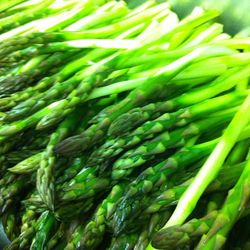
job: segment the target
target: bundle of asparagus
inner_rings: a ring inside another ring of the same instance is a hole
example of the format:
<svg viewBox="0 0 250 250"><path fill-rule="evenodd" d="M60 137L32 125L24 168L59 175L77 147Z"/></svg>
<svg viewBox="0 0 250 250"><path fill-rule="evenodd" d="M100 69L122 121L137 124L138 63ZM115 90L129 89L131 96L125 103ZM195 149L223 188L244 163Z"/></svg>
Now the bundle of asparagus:
<svg viewBox="0 0 250 250"><path fill-rule="evenodd" d="M250 91L249 86L250 66L249 38L231 37L223 32L223 26L214 20L220 14L216 11L206 11L198 7L181 21L166 2L160 3L150 0L134 9L129 9L125 2L98 0L93 1L63 0L11 0L0 4L0 162L0 219L11 243L5 249L68 249L155 249L221 249L225 243L230 245L233 236L229 233L237 223L246 224L242 218L248 218L250 189L249 173L250 119ZM240 245L249 244L249 240L246 236Z"/></svg>

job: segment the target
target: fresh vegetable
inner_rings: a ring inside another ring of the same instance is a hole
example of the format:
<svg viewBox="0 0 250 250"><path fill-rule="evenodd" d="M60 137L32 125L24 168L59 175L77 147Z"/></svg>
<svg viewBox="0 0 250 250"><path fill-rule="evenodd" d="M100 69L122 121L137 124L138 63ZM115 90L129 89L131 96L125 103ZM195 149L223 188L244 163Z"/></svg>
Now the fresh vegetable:
<svg viewBox="0 0 250 250"><path fill-rule="evenodd" d="M238 224L242 224L241 218L247 218L250 211L249 203L250 90L249 86L250 68L249 38L245 35L232 37L224 33L223 26L214 20L221 14L217 11L210 11L197 7L182 20L173 12L169 3L150 0L131 10L125 2L112 0L59 0L11 0L0 4L0 196L0 220L11 243L5 249L69 250L82 249L131 249L139 250L159 248L164 249L218 249L231 245L248 246L250 237L242 237L243 242L236 242L232 235Z"/></svg>

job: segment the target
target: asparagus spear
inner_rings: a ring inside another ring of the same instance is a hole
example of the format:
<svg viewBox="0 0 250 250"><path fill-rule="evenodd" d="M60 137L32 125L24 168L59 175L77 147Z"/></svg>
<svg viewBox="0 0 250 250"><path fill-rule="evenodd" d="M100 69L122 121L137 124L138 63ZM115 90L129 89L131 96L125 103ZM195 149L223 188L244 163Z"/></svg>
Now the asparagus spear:
<svg viewBox="0 0 250 250"><path fill-rule="evenodd" d="M161 92L164 86L164 82L166 82L172 78L179 73L182 69L186 67L194 60L198 58L207 53L206 47L201 49L195 50L189 54L179 59L163 68L152 78L145 84L131 92L125 99L113 107L113 112L108 115L103 117L102 121L98 123L93 125L81 135L69 138L58 145L56 149L58 153L62 154L70 154L73 150L73 152L77 152L85 150L87 145L89 147L102 139L106 132L111 122L117 118L120 115L136 106L140 105L150 98L151 96ZM215 55L219 51L214 51Z"/></svg>
<svg viewBox="0 0 250 250"><path fill-rule="evenodd" d="M14 173L19 173L23 174L33 172L33 171L38 169L41 160L42 154L42 152L38 152L40 153L35 154L20 162L13 167L8 169L10 171Z"/></svg>
<svg viewBox="0 0 250 250"><path fill-rule="evenodd" d="M249 72L247 68L245 68L240 71L236 68L233 68L227 72L213 81L210 85L198 88L185 93L171 100L168 100L164 102L155 103L146 105L140 109L135 109L121 116L116 120L112 123L109 129L109 135L115 136L121 134L130 130L133 128L133 124L131 121L136 117L137 121L135 125L139 126L138 125L150 119L156 118L163 113L173 111L179 108L183 108L193 104L198 103L207 99L215 96L218 94L223 92L223 90L227 90L235 86L236 79L239 79L245 76L249 76ZM126 128L125 132L122 130Z"/></svg>
<svg viewBox="0 0 250 250"><path fill-rule="evenodd" d="M117 25L119 27L121 34L125 32L135 26L142 23L142 20L146 21L151 18L162 10L163 5L153 7L152 9L148 9L145 13L140 13L140 16L144 16L144 20L137 17L130 18L131 20L126 19L122 21L121 28L120 23L111 25L104 25L104 27L94 29L95 36L87 36L88 32L93 34L92 30L88 31L82 31L98 23L102 23L103 19L98 18L103 15L103 18L110 19L110 18L114 19L116 16L120 16L125 14L128 11L123 2L118 3L111 1L98 9L98 11L91 14L80 19L80 20L65 28L64 31L60 31L47 33L41 32L35 32L20 36L18 41L16 36L5 41L0 45L0 52L6 54L6 49L10 54L16 45L15 51L29 45L39 43L57 42L71 40L82 39L83 37L88 38L103 38L113 36L117 36L117 30L120 37L119 31ZM98 37L98 33L104 29L112 31L105 36L104 34ZM102 11L102 9L110 8L112 6L114 7L106 13L106 11ZM113 15L111 11L114 11ZM128 25L124 25L125 22Z"/></svg>
<svg viewBox="0 0 250 250"><path fill-rule="evenodd" d="M46 209L46 205L44 204L36 190L32 190L32 191L29 197L24 200L22 200L23 205L28 209L34 210L37 213L43 213Z"/></svg>
<svg viewBox="0 0 250 250"><path fill-rule="evenodd" d="M146 194L159 187L167 181L169 175L175 172L180 168L185 168L193 163L209 154L215 145L217 140L208 142L198 145L187 147L178 152L171 157L154 166L148 168L141 173L129 186L125 196L121 200L115 212L113 219L113 223L115 231L119 233L127 227L127 223L126 222L136 214L135 211L140 211L141 207L141 201L147 198Z"/></svg>
<svg viewBox="0 0 250 250"><path fill-rule="evenodd" d="M241 141L236 144L226 161L228 165L229 164L230 165L241 162L241 161L245 160L247 155L250 144L250 142L247 138L246 140Z"/></svg>
<svg viewBox="0 0 250 250"><path fill-rule="evenodd" d="M151 203L149 207L143 212L148 213L153 213L167 209L168 207L176 204L191 182L192 182L193 178L190 179L179 185L172 188L167 188L165 191L164 189L157 192L153 195L153 200L151 197ZM236 183L242 172L245 166L245 162L241 162L241 163L229 166L225 165L221 170L217 177L209 186L206 191L206 193L210 193L210 192L227 190L232 187Z"/></svg>
<svg viewBox="0 0 250 250"><path fill-rule="evenodd" d="M80 171L83 167L84 164L86 160L86 156L84 156L80 158L75 158L70 166L66 168L63 174L59 176L56 180L56 184L61 184L70 180L76 176Z"/></svg>
<svg viewBox="0 0 250 250"><path fill-rule="evenodd" d="M88 1L83 2L85 3L79 3L79 2L74 5L74 7L69 10L65 9L66 11L61 12L47 17L36 20L33 21L13 29L4 33L0 35L0 40L3 41L17 35L31 33L37 31L53 31L64 28L69 25L80 19L83 16L92 11L95 6ZM96 1L96 6L102 2L101 0L97 2Z"/></svg>
<svg viewBox="0 0 250 250"><path fill-rule="evenodd" d="M77 110L65 119L51 135L50 140L45 150L42 154L40 160L40 166L37 172L37 189L41 197L44 202L50 209L54 210L54 169L56 157L54 154L54 148L57 143L64 138L74 130L78 121L80 117Z"/></svg>
<svg viewBox="0 0 250 250"><path fill-rule="evenodd" d="M25 209L22 215L22 221L21 232L19 236L10 243L10 245L8 245L6 249L11 250L22 248L25 248L31 243L32 239L33 236L35 232L35 228L34 228L36 223L37 215L34 211L29 209Z"/></svg>
<svg viewBox="0 0 250 250"><path fill-rule="evenodd" d="M7 162L12 165L12 164L16 164L40 152L41 151L40 149L34 150L26 149L22 149L24 150L13 151L7 154L6 155L6 162Z"/></svg>
<svg viewBox="0 0 250 250"><path fill-rule="evenodd" d="M87 224L83 231L81 239L77 245L83 248L90 249L97 248L100 244L103 238L103 236L106 230L106 224L107 222L111 217L115 209L120 198L124 193L125 188L126 184L122 183L114 186L111 191L107 198L103 200L99 207L97 209L90 221Z"/></svg>
<svg viewBox="0 0 250 250"><path fill-rule="evenodd" d="M4 177L2 180L1 187L0 204L1 208L1 212L0 213L3 213L10 208L11 205L19 199L20 201L23 190L29 187L30 183L28 180L29 179L25 176L20 176L16 178L15 176L11 177L15 179L15 182L13 183L8 183L8 180L4 180Z"/></svg>
<svg viewBox="0 0 250 250"><path fill-rule="evenodd" d="M69 221L73 219L83 215L93 208L94 202L92 197L88 199L86 199L83 201L76 202L72 204L66 203L68 202L64 203L63 202L58 204L58 207L55 212L55 215L58 219L66 221Z"/></svg>
<svg viewBox="0 0 250 250"><path fill-rule="evenodd" d="M162 11L166 9L169 9L169 4L167 3L164 3L157 5L150 7L152 8L145 9L145 11L141 12L136 15L132 15L128 17L125 18L119 22L104 26L99 28L88 30L82 32L82 37L91 38L101 38L108 37L114 34L118 34L142 22L142 20L151 20L151 18L158 14Z"/></svg>
<svg viewBox="0 0 250 250"><path fill-rule="evenodd" d="M9 240L13 240L19 235L20 223L20 215L18 212L19 210L10 209L10 210L5 213L1 216L1 222L3 226L5 232Z"/></svg>
<svg viewBox="0 0 250 250"><path fill-rule="evenodd" d="M35 86L27 89L23 92L18 93L12 97L10 97L11 101L18 101L23 98L27 99L26 100L15 107L7 113L4 120L14 120L20 117L21 118L28 115L41 108L47 105L55 100L61 95L65 95L74 89L84 76L85 72L85 68L81 65L85 65L88 60L94 60L106 54L108 54L101 51L95 51L99 53L95 53L93 52L86 55L80 54L80 58L74 60L68 64L59 72L51 77L47 77L43 79ZM43 93L38 94L41 91L51 86L48 90ZM37 95L29 99L28 98L35 94L38 90L39 91ZM4 103L10 101L9 99L2 99ZM75 73L75 75L71 75ZM55 85L51 84L55 83Z"/></svg>
<svg viewBox="0 0 250 250"><path fill-rule="evenodd" d="M96 173L98 171L94 168L83 168L74 178L60 186L59 189L59 200L64 201L79 200L89 198L94 196L98 193L100 192L104 192L106 189L110 187L111 180L107 177L98 177Z"/></svg>
<svg viewBox="0 0 250 250"><path fill-rule="evenodd" d="M229 191L227 198L221 210L217 216L215 220L207 234L203 236L199 244L198 243L197 249L210 249L212 248L217 249L221 248L224 244L227 236L230 230L245 210L246 204L248 203L250 194L249 187L250 182L249 181L250 162L249 159L238 181L234 187Z"/></svg>
<svg viewBox="0 0 250 250"><path fill-rule="evenodd" d="M244 129L248 123L250 119L250 96L248 96L237 113L236 114L226 130L220 141L217 145L208 159L201 169L192 183L186 191L180 200L175 211L171 217L169 221L165 226L165 228L169 226L182 223L190 213L201 195L206 188L215 177L224 161L226 157L236 142L241 133Z"/></svg>
<svg viewBox="0 0 250 250"><path fill-rule="evenodd" d="M141 201L147 198L146 194L151 192L166 182L168 176L175 172L181 168L186 168L194 163L210 154L210 153L216 145L220 139L214 139L214 140L199 144L194 146L184 147L184 148L167 159L154 166L148 168L141 173L129 186L125 196L121 200L115 212L113 219L113 223L114 231L118 234L122 231L128 226L128 222L130 218L133 218L134 214L137 215L141 208ZM249 129L247 128L241 135L239 139L243 140L249 137Z"/></svg>
<svg viewBox="0 0 250 250"><path fill-rule="evenodd" d="M5 154L6 153L14 147L17 142L20 138L20 136L16 136L9 140L4 143L2 143L0 147L0 151L1 155Z"/></svg>
<svg viewBox="0 0 250 250"><path fill-rule="evenodd" d="M154 120L146 122L130 133L126 135L120 136L115 139L110 139L105 142L102 146L93 152L88 160L88 164L91 165L101 164L119 154L125 150L125 149L133 147L146 139L150 139L156 134L166 130L174 128L176 126L183 126L191 121L210 113L221 109L222 108L232 107L234 105L234 101L236 101L235 104L239 104L241 99L237 93L232 93L230 94L213 98L177 111L172 113L166 113ZM135 121L137 120L135 113Z"/></svg>
<svg viewBox="0 0 250 250"><path fill-rule="evenodd" d="M151 240L151 238L154 234L154 233L158 231L164 223L165 220L165 223L170 216L170 211L164 211L166 212L158 213L154 214L150 219L148 225L145 226L139 236L138 240L135 245L134 249L137 250L141 250L145 249Z"/></svg>
<svg viewBox="0 0 250 250"><path fill-rule="evenodd" d="M0 6L0 10L1 12L6 10L14 6L19 4L20 3L24 2L24 0L11 0L13 1L3 2L2 2Z"/></svg>
<svg viewBox="0 0 250 250"><path fill-rule="evenodd" d="M107 50L96 49L87 53L80 53L79 58L73 61L67 65L59 72L51 77L47 77L41 80L38 84L33 87L29 87L29 88L22 92L13 94L10 98L0 99L1 106L4 105L4 107L10 107L15 106L16 102L19 102L30 97L34 95L35 91L40 91L51 86L53 82L62 82L65 80L75 72L76 72L82 68L82 65L86 65L89 61L93 61L106 55L108 55L113 51ZM27 102L22 103L20 107L18 106L14 108L13 112L10 112L4 119L9 120L15 119L20 116L25 114L27 117L27 111L29 110L33 111L44 106L45 104L43 101L41 104L41 96L40 96ZM49 98L55 98L55 94L59 96L61 92L60 92L58 88L55 92L54 87L52 91L54 93L53 95L49 94ZM118 36L119 37L123 37L125 38L130 36L131 34L130 30ZM66 93L66 87L73 82L67 82L65 86L63 86L64 93ZM48 103L48 98L46 98L46 103Z"/></svg>
<svg viewBox="0 0 250 250"><path fill-rule="evenodd" d="M45 211L39 218L37 222L36 229L36 234L33 240L31 245L31 249L42 249L46 246L47 242L53 231L57 226L57 222L53 214L47 211Z"/></svg>
<svg viewBox="0 0 250 250"><path fill-rule="evenodd" d="M67 228L69 225L67 223L61 222L58 229L57 230L53 236L49 240L47 244L47 249L55 249L55 246L59 243L61 238L63 238L67 230Z"/></svg>
<svg viewBox="0 0 250 250"><path fill-rule="evenodd" d="M71 31L82 31L97 27L102 27L112 22L116 22L124 17L126 17L129 12L129 10L125 2L121 2L109 1L105 3L92 13L69 26L64 30Z"/></svg>
<svg viewBox="0 0 250 250"><path fill-rule="evenodd" d="M50 4L54 2L54 0L47 0L45 1L39 2L31 9L24 10L23 12L19 12L7 17L1 19L0 31L1 33L7 30L20 26L25 23L29 22L40 17L44 16L46 13L46 9Z"/></svg>
<svg viewBox="0 0 250 250"><path fill-rule="evenodd" d="M134 247L138 239L139 235L139 233L132 233L128 234L124 234L117 237L112 238L112 241L109 247L107 248L110 250L116 250L125 249L130 250L134 249Z"/></svg>
<svg viewBox="0 0 250 250"><path fill-rule="evenodd" d="M176 204L181 196L187 188L189 184L192 180L192 178L180 185L171 188L171 184L163 185L159 190L152 191L152 194L149 194L142 196L144 198L139 198L137 193L134 191L135 193L133 206L130 212L130 217L126 217L126 221L123 221L126 227L134 221L135 221L139 215L145 219L146 214L158 213L159 211L163 211ZM227 190L235 184L243 169L245 163L241 163L234 166L229 167L225 167L220 174L217 180L212 183L206 192L225 190ZM211 203L210 209L214 206ZM146 210L141 211L146 208Z"/></svg>
<svg viewBox="0 0 250 250"><path fill-rule="evenodd" d="M219 117L200 120L186 127L177 129L171 132L167 131L161 134L155 138L149 141L144 143L136 149L132 149L128 151L117 160L114 164L112 170L112 179L118 179L131 173L135 167L137 167L143 164L149 160L154 158L158 154L165 152L169 149L181 147L185 144L186 140L196 135L201 134L205 132L213 126L220 128L226 125L233 115L233 113L227 117L226 115L223 119Z"/></svg>
<svg viewBox="0 0 250 250"><path fill-rule="evenodd" d="M93 84L97 84L102 76L108 73L107 70L102 71L98 73L96 71L96 66L98 69L98 65L94 65L92 69L87 73L94 73L95 71L97 74L93 75L88 75L84 81L80 83L77 89L72 91L68 98L55 102L37 112L23 120L17 121L13 123L15 124L9 125L5 125L10 128L10 127L15 128L12 132L16 133L21 131L24 129L34 125L40 120L41 120L37 126L41 129L42 128L46 128L51 125L57 123L63 119L65 115L74 111L76 105L83 100L88 96L88 91L91 91L93 87ZM64 84L65 88L66 86L70 89L74 89L74 85L68 85ZM77 77L71 80L71 82L76 84ZM61 108L66 108L67 105L69 109L66 109L62 112ZM110 61L112 58L108 58L104 60ZM52 116L51 119L47 119L49 115ZM5 131L4 134L7 135L7 131ZM81 93L86 93L82 96ZM61 88L63 86L58 86ZM59 109L60 111L60 116L59 113ZM52 90L52 94L54 94ZM58 116L54 115L58 114ZM54 112L48 112L53 111Z"/></svg>
<svg viewBox="0 0 250 250"><path fill-rule="evenodd" d="M50 69L53 69L54 73L58 70L56 67L60 65L62 61L62 60L66 62L71 59L70 55L73 55L69 52L63 53L58 52L51 55L50 57L46 58L36 65L28 65L29 67L24 69L18 74L14 76L7 77L7 78L1 81L0 93L6 96L16 92L23 89L27 86L31 85L36 81L42 78L45 74L49 77L50 73Z"/></svg>
<svg viewBox="0 0 250 250"><path fill-rule="evenodd" d="M208 214L204 217L200 219L193 219L184 224L180 226L179 225L173 226L167 229L162 230L156 234L154 235L153 239L152 244L155 248L174 249L182 248L187 246L192 247L193 242L208 231L215 219L219 212L215 210Z"/></svg>
<svg viewBox="0 0 250 250"><path fill-rule="evenodd" d="M66 250L71 250L76 249L77 245L81 238L83 233L83 231L85 227L85 223L84 223L77 225L77 226L73 232L70 238L65 247Z"/></svg>
<svg viewBox="0 0 250 250"><path fill-rule="evenodd" d="M67 222L61 222L61 223L58 229L48 242L47 247L47 248L52 250L53 249L60 250L67 249L66 244L67 246L67 243L70 239L73 234L74 236L74 229L75 231L78 225L79 227L79 221L77 220L78 221L73 221L69 223Z"/></svg>

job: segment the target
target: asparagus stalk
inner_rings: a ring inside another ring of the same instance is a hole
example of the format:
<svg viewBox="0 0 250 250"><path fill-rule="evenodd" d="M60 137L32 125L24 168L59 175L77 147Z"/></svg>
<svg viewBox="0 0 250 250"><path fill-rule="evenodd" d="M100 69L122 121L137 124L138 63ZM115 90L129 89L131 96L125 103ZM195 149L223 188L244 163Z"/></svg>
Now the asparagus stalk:
<svg viewBox="0 0 250 250"><path fill-rule="evenodd" d="M166 182L168 180L168 176L176 171L181 168L184 168L201 159L209 154L212 150L215 145L217 140L193 146L184 148L175 154L171 157L165 160L154 166L148 168L141 173L129 186L125 196L121 200L115 212L113 219L113 224L115 232L119 233L125 229L129 223L128 222L131 218L135 218L134 215L138 215L137 211L141 211L142 200L149 199L145 194L150 193L151 191L156 189Z"/></svg>
<svg viewBox="0 0 250 250"><path fill-rule="evenodd" d="M65 247L66 250L72 250L76 248L78 243L80 240L82 236L84 228L85 228L85 220L84 223L79 224L75 227L74 231L73 231L71 236Z"/></svg>
<svg viewBox="0 0 250 250"><path fill-rule="evenodd" d="M13 1L3 2L2 2L0 6L0 10L1 12L6 10L23 2L25 1L23 0L11 0Z"/></svg>
<svg viewBox="0 0 250 250"><path fill-rule="evenodd" d="M7 237L8 237L8 239L12 241L13 240L19 235L20 223L20 215L17 210L9 209L11 210L7 212L1 216L1 222L2 224Z"/></svg>
<svg viewBox="0 0 250 250"><path fill-rule="evenodd" d="M58 203L58 207L55 212L55 216L60 220L69 221L74 219L85 214L85 213L89 212L90 208L91 210L94 204L94 201L92 197L88 198L90 199L86 199L83 201L79 201L72 204L70 204L67 202L63 202L59 204Z"/></svg>
<svg viewBox="0 0 250 250"><path fill-rule="evenodd" d="M235 164L241 162L246 159L246 158L250 144L250 142L247 138L246 140L241 141L237 143L228 157L226 161L229 165Z"/></svg>
<svg viewBox="0 0 250 250"><path fill-rule="evenodd" d="M45 150L42 154L40 160L40 166L37 172L37 189L42 199L49 208L53 210L54 208L54 170L56 157L54 154L54 147L58 142L64 138L73 131L80 117L78 111L73 113L65 119L51 135L50 140Z"/></svg>
<svg viewBox="0 0 250 250"><path fill-rule="evenodd" d="M31 245L31 249L35 250L36 249L42 249L45 247L48 240L51 234L55 228L57 224L56 220L53 214L47 211L45 211L39 218L37 222L36 229L36 234L33 240Z"/></svg>
<svg viewBox="0 0 250 250"><path fill-rule="evenodd" d="M66 233L69 225L68 224L68 223L61 222L59 227L58 229L48 242L47 245L47 249L52 250L53 248L54 250L56 246L60 241L60 240Z"/></svg>
<svg viewBox="0 0 250 250"><path fill-rule="evenodd" d="M193 245L192 245L199 237L208 232L208 231L215 219L218 213L219 212L215 210L210 213L204 217L200 219L193 219L184 224L180 226L178 225L170 227L167 229L162 230L156 234L153 238L152 245L156 248L173 249L177 249L183 247L190 246L188 247L193 247Z"/></svg>
<svg viewBox="0 0 250 250"><path fill-rule="evenodd" d="M111 180L107 177L98 177L96 173L98 171L94 168L83 168L74 178L67 182L62 185L59 189L59 200L64 201L79 200L89 198L94 196L98 193L100 192L104 192L110 185Z"/></svg>
<svg viewBox="0 0 250 250"><path fill-rule="evenodd" d="M219 128L225 126L229 121L234 114L229 114L229 116L224 116L221 120L221 117L210 118L208 119L200 120L185 127L174 130L172 132L167 131L161 134L155 138L149 141L144 143L140 146L138 148L129 150L116 161L115 162L112 169L112 179L118 179L128 175L132 172L134 168L140 166L149 160L154 158L158 154L165 152L169 149L173 148L177 148L183 146L186 142L186 140L196 135L204 133L213 126Z"/></svg>
<svg viewBox="0 0 250 250"><path fill-rule="evenodd" d="M25 114L30 114L26 111L30 110L33 111L44 106L41 102L41 95L38 95L38 97L31 100L28 98L32 96L38 91L44 90L49 87L55 82L62 82L66 80L70 76L74 73L81 69L82 69L82 65L88 65L88 62L96 60L110 54L110 50L95 49L86 54L85 51L79 55L79 59L74 60L68 64L63 67L63 69L56 74L50 77L47 77L43 79L36 85L28 88L24 91L13 94L10 98L0 99L1 106L8 107L6 108L15 106L17 102L29 99L29 101L17 106L10 113L9 111L5 118L7 120L17 119L15 118L20 117ZM132 31L128 30L117 37L125 38L129 37ZM53 88L50 92L54 92L54 95L49 94L49 98L56 98L55 94L59 95L62 92L59 92ZM67 86L72 82L67 82L63 88L65 93L66 86ZM45 97L46 103L48 103L48 98Z"/></svg>
<svg viewBox="0 0 250 250"><path fill-rule="evenodd" d="M68 52L66 53L55 53L49 57L45 58L41 56L34 58L43 59L35 63L31 60L23 67L17 75L11 76L6 78L1 81L0 94L1 92L2 96L7 96L11 94L21 90L28 86L32 85L35 81L39 80L43 77L45 73L49 76L51 75L50 69L53 67L53 73L55 73L61 68L57 68L61 63L62 59L66 62L71 59L71 54L72 53Z"/></svg>
<svg viewBox="0 0 250 250"><path fill-rule="evenodd" d="M130 131L133 127L133 123L129 121L133 120L134 116L137 115L137 120L136 125L140 124L146 121L150 118L156 118L163 113L168 112L194 104L215 96L223 91L231 89L232 87L236 85L237 80L245 76L249 76L249 69L244 68L239 72L240 71L236 68L229 70L224 74L216 79L210 85L198 88L191 91L183 94L171 100L167 100L166 102L161 102L153 104L149 104L144 107L140 109L135 109L121 116L116 120L112 123L109 129L109 134L115 136L125 132L118 128L123 124L122 128L126 127L126 131Z"/></svg>
<svg viewBox="0 0 250 250"><path fill-rule="evenodd" d="M110 159L111 159L122 152L126 149L133 147L143 141L152 138L157 134L165 130L171 129L177 126L183 126L200 117L202 117L209 113L214 112L223 108L231 107L235 104L239 104L242 100L238 93L232 93L222 96L213 98L177 111L172 113L166 113L154 120L146 122L127 135L121 136L115 139L110 139L105 142L102 146L93 152L88 160L88 164L91 165L101 164ZM138 121L136 113L133 122ZM123 128L126 130L126 127ZM122 123L120 127L123 125Z"/></svg>
<svg viewBox="0 0 250 250"><path fill-rule="evenodd" d="M217 249L221 248L224 244L229 231L242 214L244 212L245 208L250 196L249 187L250 182L249 181L250 162L249 159L238 181L234 187L229 191L227 198L221 210L217 216L215 220L207 234L203 236L197 248L198 249L206 249L217 248Z"/></svg>
<svg viewBox="0 0 250 250"><path fill-rule="evenodd" d="M21 231L20 235L9 244L6 249L11 250L22 248L25 248L31 243L33 235L35 234L35 225L37 222L37 216L35 212L33 210L25 209L22 215L22 222Z"/></svg>
<svg viewBox="0 0 250 250"><path fill-rule="evenodd" d="M206 215L201 218L197 219L195 218L190 220L183 225L178 225L165 229L161 230L154 235L152 243L153 243L154 247L158 248L171 249L175 249L187 247L192 248L194 247L195 243L202 235L208 231L215 219L218 214L218 209L220 209L224 199L224 195L220 193L215 193L209 200L207 207L207 211Z"/></svg>
<svg viewBox="0 0 250 250"><path fill-rule="evenodd" d="M59 176L56 180L56 184L60 184L59 185L70 180L76 176L79 173L86 161L86 157L84 156L80 158L75 158L70 166L66 168L63 174Z"/></svg>
<svg viewBox="0 0 250 250"><path fill-rule="evenodd" d="M56 149L58 153L62 154L69 154L73 151L74 153L85 150L87 145L89 147L95 144L101 140L105 134L111 122L123 113L124 113L136 106L140 105L150 98L154 94L161 92L164 86L164 83L171 79L190 64L194 60L202 56L207 55L207 48L203 48L201 49L195 50L189 54L179 59L163 68L152 78L147 83L140 87L130 92L130 94L122 101L113 107L113 113L103 117L102 121L92 126L87 130L80 135L68 139L62 142L58 145ZM215 53L229 53L222 50L217 51L218 48L210 48L209 51Z"/></svg>
<svg viewBox="0 0 250 250"><path fill-rule="evenodd" d="M127 249L130 250L134 249L134 247L138 239L139 235L139 233L132 233L128 234L124 234L117 237L112 238L112 241L108 249L111 250Z"/></svg>
<svg viewBox="0 0 250 250"><path fill-rule="evenodd" d="M98 50L98 53L92 53L92 57L90 54L86 55L79 59L73 61L67 65L57 74L43 79L35 86L28 89L22 93L14 95L14 103L25 97L26 100L15 107L6 114L5 120L15 120L20 117L21 118L28 115L41 108L56 100L60 95L69 93L77 86L84 76L85 72L85 68L81 65L85 65L88 60L92 60L96 59L101 56L106 54ZM48 90L43 93L38 94L33 97L31 97L36 91L41 91L51 86ZM9 102L9 99L5 100L3 98L3 103ZM53 82L56 84L52 86ZM71 75L75 73L72 77ZM80 54L81 57L83 54ZM30 97L32 98L28 99Z"/></svg>
<svg viewBox="0 0 250 250"><path fill-rule="evenodd" d="M16 13L8 17L2 18L1 20L0 31L1 33L7 30L20 26L25 23L29 22L42 16L46 14L46 9L50 4L54 2L54 0L45 0L47 1L37 2L39 3L31 8L33 9L28 9L21 12Z"/></svg>
<svg viewBox="0 0 250 250"><path fill-rule="evenodd" d="M48 34L29 34L21 40L18 46L25 44L30 44L38 42L43 43L54 41L62 41L76 39L80 39L84 37L87 38L103 38L108 37L112 35L117 35L117 32L122 32L135 26L139 24L144 20L149 19L160 12L164 6L168 9L168 4L162 4L153 7L149 9L135 17L133 16L130 18L126 19L120 23L110 25L96 29L79 33L71 32L73 30L81 30L83 25L87 25L88 23L93 24L98 15L93 13L92 21L90 16L84 18L74 23L66 28L64 32ZM3 47L4 48L9 47L8 43L12 46L18 42L14 39L8 42L8 40ZM90 6L93 8L93 5L91 6L91 3L87 1L85 4L89 7L84 9L90 11ZM124 4L121 3L120 5L116 3L115 6L120 7L124 10ZM107 18L109 18L112 16L109 12ZM120 15L123 12L119 11ZM100 20L98 17L98 23ZM117 16L117 10L116 13Z"/></svg>
<svg viewBox="0 0 250 250"><path fill-rule="evenodd" d="M191 182L192 182L193 178L190 179L179 185L172 188L167 188L165 191L164 189L159 191L153 195L156 198L151 199L151 204L145 209L145 213L153 213L167 209L170 206L177 204L182 195L188 187ZM241 162L241 163L230 166L225 165L221 170L217 178L207 187L206 193L210 193L210 192L227 190L233 186L234 186L241 174L244 168L246 162Z"/></svg>
<svg viewBox="0 0 250 250"><path fill-rule="evenodd" d="M106 225L108 221L111 217L115 209L120 198L124 193L125 188L125 184L116 184L112 189L109 195L102 202L95 212L94 214L90 220L86 225L82 233L81 237L78 241L77 246L88 249L93 249L98 247L102 241L104 234L106 231Z"/></svg>
<svg viewBox="0 0 250 250"><path fill-rule="evenodd" d="M20 177L15 178L15 182L13 183L8 184L8 180L4 182L4 177L1 184L1 188L0 203L1 209L0 213L3 213L10 208L11 205L14 205L12 204L18 200L16 199L21 199L21 195L24 189L29 187L30 183L27 178L26 176L18 176ZM2 185L5 184L4 186Z"/></svg>
<svg viewBox="0 0 250 250"><path fill-rule="evenodd" d="M10 171L14 173L21 174L29 173L34 171L34 170L38 169L41 160L42 154L42 152L35 154L20 162L13 167L8 169Z"/></svg>
<svg viewBox="0 0 250 250"><path fill-rule="evenodd" d="M248 123L250 119L250 96L248 96L237 113L236 114L226 130L224 134L208 159L201 169L192 183L186 191L180 200L175 211L171 217L169 221L164 228L172 225L179 224L183 223L183 222L191 212L199 198L207 187L216 176L220 169L225 159L232 148L236 142L240 134L244 129Z"/></svg>
<svg viewBox="0 0 250 250"><path fill-rule="evenodd" d="M141 208L141 201L146 199L147 197L145 194L149 193L156 189L163 184L168 180L170 175L182 168L185 168L202 159L210 154L218 142L220 138L193 146L185 147L181 150L173 155L169 158L161 162L154 166L148 168L141 173L139 175L129 186L125 196L121 200L115 212L113 219L113 223L114 231L118 234L125 229L128 225L130 219L137 215ZM239 138L239 140L243 140L249 137L249 128L247 127L242 133Z"/></svg>
<svg viewBox="0 0 250 250"><path fill-rule="evenodd" d="M28 57L33 57L39 55L58 52L63 51L71 51L75 53L79 52L79 49L88 48L95 48L118 49L132 49L138 46L138 43L132 39L123 40L113 39L84 39L80 40L76 40L72 41L60 42L49 43L45 45L40 44L34 45L25 49L17 51L11 54L10 53L10 58L6 57L5 58L5 62L9 60L9 61L14 62L23 58L24 56L30 58Z"/></svg>
<svg viewBox="0 0 250 250"><path fill-rule="evenodd" d="M145 249L151 240L151 238L154 234L154 233L158 231L164 223L164 221L168 221L167 220L170 216L170 211L164 211L166 212L158 213L154 214L150 219L148 225L145 226L139 236L138 240L135 245L134 249L137 250L141 250Z"/></svg>
<svg viewBox="0 0 250 250"><path fill-rule="evenodd" d="M21 149L17 151L13 151L7 154L6 155L6 161L7 163L12 165L13 164L17 164L22 161L40 152L41 151L40 149L34 150L29 149L25 149L21 150Z"/></svg>

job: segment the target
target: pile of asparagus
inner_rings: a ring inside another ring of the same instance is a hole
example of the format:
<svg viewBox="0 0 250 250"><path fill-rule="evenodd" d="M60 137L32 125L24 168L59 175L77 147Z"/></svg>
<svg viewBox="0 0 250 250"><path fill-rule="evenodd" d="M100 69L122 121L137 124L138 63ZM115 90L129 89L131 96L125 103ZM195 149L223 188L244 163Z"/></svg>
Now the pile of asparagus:
<svg viewBox="0 0 250 250"><path fill-rule="evenodd" d="M215 21L220 14L216 11L206 11L198 7L187 17L180 21L167 2L159 4L150 0L134 9L129 9L125 2L110 0L9 0L0 3L0 206L0 219L10 242L6 249L58 250L91 249L137 249L220 249L224 246L228 249L247 249L250 244L249 232L250 162L249 158L250 136L250 39L240 34L233 37L223 33L223 26ZM236 241L234 235L238 230L242 231Z"/></svg>

